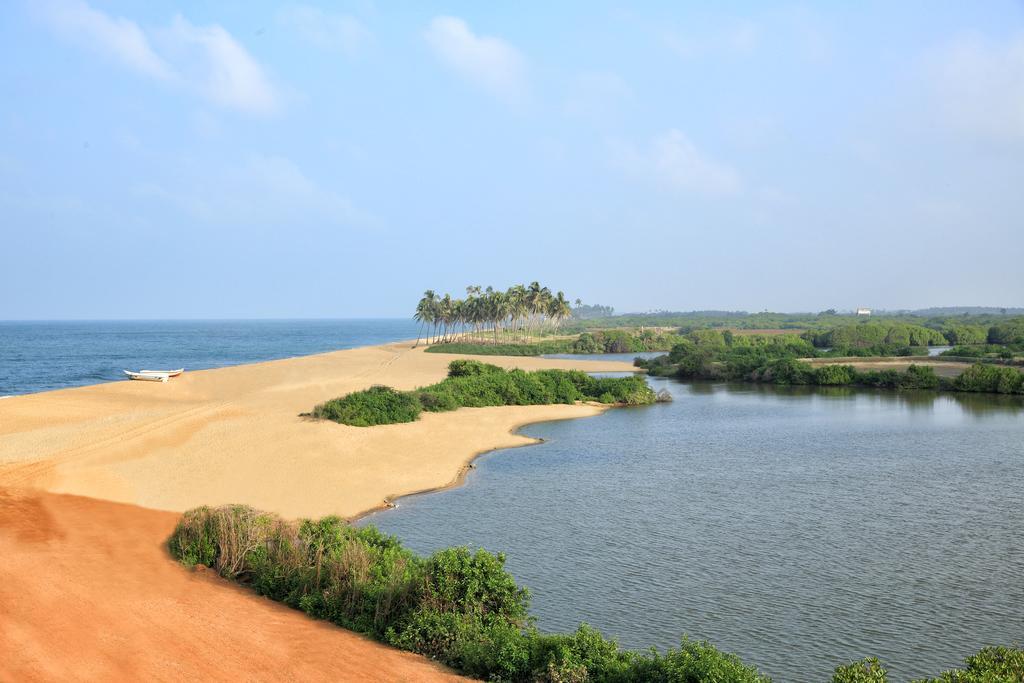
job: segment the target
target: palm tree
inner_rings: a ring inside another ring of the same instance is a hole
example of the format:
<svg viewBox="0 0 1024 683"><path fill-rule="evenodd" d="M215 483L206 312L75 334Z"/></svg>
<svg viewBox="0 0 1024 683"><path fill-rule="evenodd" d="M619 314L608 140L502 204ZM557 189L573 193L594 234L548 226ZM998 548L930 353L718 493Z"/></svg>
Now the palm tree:
<svg viewBox="0 0 1024 683"><path fill-rule="evenodd" d="M569 302L561 291L552 297L551 289L535 281L528 286L516 284L503 291L488 286L485 290L476 285L466 287L466 299L456 299L447 294L440 298L434 290L427 290L416 307L414 319L421 324L417 344L423 336L424 327L428 328L427 343L449 342L469 339L479 342L484 341L489 331L491 343L499 344L499 337L507 341L525 341L544 330L554 330L573 312ZM577 307L583 303L577 298Z"/></svg>
<svg viewBox="0 0 1024 683"><path fill-rule="evenodd" d="M414 319L421 324L416 342L416 346L418 346L424 326L433 323L433 317L432 313L433 303L436 299L436 293L432 290L427 289L417 306L414 315ZM429 344L429 336L427 342Z"/></svg>

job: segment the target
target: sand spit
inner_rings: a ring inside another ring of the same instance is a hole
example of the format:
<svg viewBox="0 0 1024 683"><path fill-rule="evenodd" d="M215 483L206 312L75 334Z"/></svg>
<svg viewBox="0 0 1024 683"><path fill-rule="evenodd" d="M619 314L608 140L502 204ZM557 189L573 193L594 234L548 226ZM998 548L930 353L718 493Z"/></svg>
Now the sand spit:
<svg viewBox="0 0 1024 683"><path fill-rule="evenodd" d="M510 432L524 423L595 415L602 409L594 406L540 406L463 409L452 413L426 414L415 423L361 429L300 417L319 402L379 383L406 390L443 379L451 354L428 354L407 344L394 344L186 374L168 383L119 382L15 397L0 403L0 486L25 487L133 504L154 509L181 511L201 504L245 503L292 518L330 514L349 516L383 505L385 498L448 485L478 452L531 442ZM631 370L627 363L490 357L483 359L506 367L530 369L559 367L601 371Z"/></svg>
<svg viewBox="0 0 1024 683"><path fill-rule="evenodd" d="M163 546L181 511L199 505L241 502L291 518L332 514L354 517L400 495L457 484L471 460L480 452L534 442L511 431L525 423L596 415L604 408L590 405L483 408L424 415L419 422L360 429L300 417L319 402L379 383L406 390L443 379L452 355L426 354L408 344L395 344L186 374L168 383L119 382L8 398L0 403L0 574L0 680L263 680L414 681L457 680L453 674L421 657L394 650L259 597L208 572L189 572L171 559ZM631 371L626 363L490 357L481 359L506 367Z"/></svg>

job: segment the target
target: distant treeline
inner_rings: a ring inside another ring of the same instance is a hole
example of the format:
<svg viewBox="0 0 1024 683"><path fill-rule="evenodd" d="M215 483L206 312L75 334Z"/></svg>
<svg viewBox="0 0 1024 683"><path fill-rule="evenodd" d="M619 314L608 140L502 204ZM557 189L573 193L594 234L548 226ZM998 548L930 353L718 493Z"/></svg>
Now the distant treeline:
<svg viewBox="0 0 1024 683"><path fill-rule="evenodd" d="M923 346L948 344L957 345L997 344L1004 345L1024 344L1024 317L989 325L965 324L960 322L946 323L939 327L929 327L899 322L869 322L841 325L824 328L813 327L802 335L808 339L818 347L838 347L863 348L882 345L899 346Z"/></svg>
<svg viewBox="0 0 1024 683"><path fill-rule="evenodd" d="M991 328L1020 328L1024 323L1024 316L1009 314L1019 309L1007 309L1008 314L988 313L955 316L949 315L878 314L868 317L826 311L819 313L755 313L712 311L698 311L681 313L628 314L584 320L574 318L564 324L563 329L568 332L579 332L593 329L631 327L677 327L684 333L699 329L776 329L799 331L818 330L847 325L879 323L884 325L901 324L924 327L941 332L950 343L985 343ZM956 328L963 328L974 331L968 333L970 341L951 338L945 333ZM978 341L977 331L983 328L985 336ZM993 340L992 343L1007 343Z"/></svg>
<svg viewBox="0 0 1024 683"><path fill-rule="evenodd" d="M641 331L617 329L583 332L575 338L559 339L543 339L524 343L495 345L463 342L454 342L435 345L429 348L427 352L480 355L536 356L546 354L581 354L632 353L658 351L667 351L683 339L682 335L650 329Z"/></svg>
<svg viewBox="0 0 1024 683"><path fill-rule="evenodd" d="M185 512L167 543L172 556L188 567L199 565L214 568L224 577L249 586L259 594L405 650L422 654L482 680L530 683L768 683L771 679L733 654L722 652L712 645L683 638L679 646L666 652L625 650L584 623L573 634L543 634L534 627L529 612L529 593L504 569L505 556L463 547L444 549L424 558L403 547L399 540L370 526L356 529L337 517L291 521L238 504L215 508L203 507ZM965 668L948 671L920 683L1014 683L1024 680L1024 650L988 646L965 660ZM835 667L832 683L887 683L887 674L876 658Z"/></svg>
<svg viewBox="0 0 1024 683"><path fill-rule="evenodd" d="M572 311L572 317L580 320L610 317L614 315L614 308L610 306L596 305L586 305L578 300Z"/></svg>
<svg viewBox="0 0 1024 683"><path fill-rule="evenodd" d="M972 366L952 380L938 377L931 367L912 365L904 372L892 370L863 371L846 364L814 366L800 359L826 356L837 353L824 354L817 350L808 339L794 335L735 335L728 331L699 330L689 334L666 355L649 360L637 359L634 363L654 375L691 379L743 381L791 385L856 386L897 389L923 389L1020 394L1024 393L1024 374L1015 368L981 363ZM885 339L873 332L861 341L876 344L871 347L861 347L856 350L876 349L885 344ZM846 335L828 339L851 340ZM904 342L903 330L897 339ZM840 353L850 353L849 348Z"/></svg>
<svg viewBox="0 0 1024 683"><path fill-rule="evenodd" d="M1001 324L990 326L955 324L939 329L899 322L874 321L813 328L782 336L797 336L808 343L803 347L804 357L836 356L908 356L926 354L928 346L951 344L957 347L947 355L981 358L986 357L1010 359L1018 353L1024 353L1024 319L1014 319ZM572 338L542 338L514 344L484 344L469 342L452 342L431 346L430 352L490 355L514 355L628 353L670 350L674 345L703 332L726 335L730 338L751 335L718 328L683 329L672 331L656 328L636 329L612 328L585 331Z"/></svg>

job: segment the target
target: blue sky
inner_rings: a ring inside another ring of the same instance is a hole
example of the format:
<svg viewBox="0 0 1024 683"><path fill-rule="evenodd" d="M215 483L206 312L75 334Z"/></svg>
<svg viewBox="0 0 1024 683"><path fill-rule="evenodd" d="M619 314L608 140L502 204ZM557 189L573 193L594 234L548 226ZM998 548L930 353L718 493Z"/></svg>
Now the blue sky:
<svg viewBox="0 0 1024 683"><path fill-rule="evenodd" d="M1021 304L1024 293L1024 8L1021 2L709 3L624 3L334 2L326 4L38 1L5 5L0 23L0 319L183 317L336 317L405 315L425 288L461 294L466 284L504 286L537 279L576 298L626 311L657 309L803 310Z"/></svg>

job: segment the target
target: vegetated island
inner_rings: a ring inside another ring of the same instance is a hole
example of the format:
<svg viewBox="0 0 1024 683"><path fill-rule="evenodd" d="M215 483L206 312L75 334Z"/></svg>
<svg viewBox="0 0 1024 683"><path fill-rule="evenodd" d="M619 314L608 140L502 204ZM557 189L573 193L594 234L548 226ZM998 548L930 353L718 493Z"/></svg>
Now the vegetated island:
<svg viewBox="0 0 1024 683"><path fill-rule="evenodd" d="M337 517L293 522L243 505L204 507L186 512L167 543L171 554L186 566L214 567L223 576L250 586L259 594L395 646L431 657L467 674L491 681L566 683L591 681L608 683L675 682L767 683L770 679L732 654L721 652L711 644L682 638L680 646L664 653L627 651L584 623L572 634L540 634L528 614L529 595L504 568L504 555L461 547L444 549L422 558L371 526L356 529ZM992 645L965 659L965 668L947 671L921 683L1018 683L1024 679L1024 650ZM836 666L832 683L885 683L888 674L876 658Z"/></svg>
<svg viewBox="0 0 1024 683"><path fill-rule="evenodd" d="M581 401L597 402L608 405L644 405L654 403L658 398L642 376L596 378L581 371L549 370L524 371L517 369L506 370L497 366L472 360L454 360L449 364L448 377L438 383L410 391L400 391L380 385L351 393L316 406L311 413L313 417L330 420L348 425L364 427L415 421L423 411L445 412L464 407L474 407L572 404Z"/></svg>

